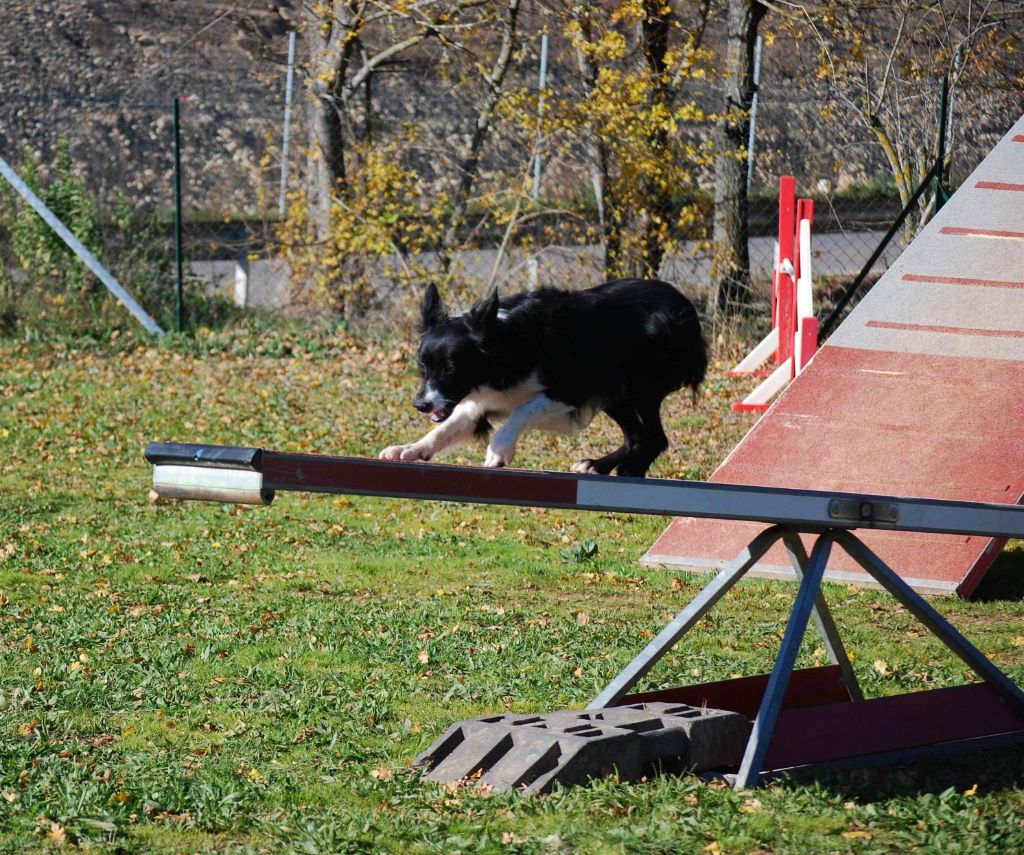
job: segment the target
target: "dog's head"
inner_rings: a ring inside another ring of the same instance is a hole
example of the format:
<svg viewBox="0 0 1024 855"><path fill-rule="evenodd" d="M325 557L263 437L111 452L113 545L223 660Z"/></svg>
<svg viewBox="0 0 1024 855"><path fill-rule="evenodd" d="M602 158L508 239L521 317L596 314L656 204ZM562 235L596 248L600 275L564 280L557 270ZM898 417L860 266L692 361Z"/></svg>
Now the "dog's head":
<svg viewBox="0 0 1024 855"><path fill-rule="evenodd" d="M442 423L463 398L487 380L489 360L487 346L494 336L498 320L498 297L496 292L462 316L450 317L444 309L436 286L432 283L427 286L421 305L420 340L417 357L417 365L423 381L414 401L415 409L430 414L431 422Z"/></svg>

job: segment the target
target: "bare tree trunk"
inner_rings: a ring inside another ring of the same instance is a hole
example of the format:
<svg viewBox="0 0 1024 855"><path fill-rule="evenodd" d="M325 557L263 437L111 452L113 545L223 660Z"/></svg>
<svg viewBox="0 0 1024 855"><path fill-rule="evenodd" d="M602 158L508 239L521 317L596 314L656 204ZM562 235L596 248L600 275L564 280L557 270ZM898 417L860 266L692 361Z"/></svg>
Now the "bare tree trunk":
<svg viewBox="0 0 1024 855"><path fill-rule="evenodd" d="M596 202L603 247L603 265L604 275L608 278L612 278L620 273L621 255L621 243L620 230L622 226L618 202L609 181L609 171L610 155L607 144L603 138L592 136L588 143L590 154L589 169Z"/></svg>
<svg viewBox="0 0 1024 855"><path fill-rule="evenodd" d="M330 233L332 204L345 193L348 169L346 141L358 136L353 108L361 89L366 115L363 134L369 138L372 109L371 77L405 52L429 39L443 38L446 32L456 25L465 10L487 4L487 0L455 0L433 10L433 16L426 20L416 19L416 27L403 37L371 52L361 41L361 34L370 19L383 17L380 10L369 6L368 0L335 0L305 6L307 39L309 44L308 82L314 97L310 128L309 177L310 211L315 241L326 242ZM518 0L510 0L511 5L518 9Z"/></svg>
<svg viewBox="0 0 1024 855"><path fill-rule="evenodd" d="M653 106L670 106L674 95L664 83L666 75L666 56L669 36L671 7L660 0L644 0L644 17L639 26L640 54L644 69L651 79L650 99ZM670 225L672 203L670 190L666 183L649 174L644 180L644 196L649 202L641 217L642 238L641 255L635 266L636 275L647 278L657 278L665 250L664 232ZM649 144L653 153L668 156L669 133L665 126L659 126L651 135Z"/></svg>
<svg viewBox="0 0 1024 855"><path fill-rule="evenodd" d="M622 276L657 276L666 251L667 239L675 213L671 187L656 170L639 179L643 186L638 193L620 187L618 193L612 171L616 158L614 143L601 127L589 126L586 130L590 177L595 196L604 250L604 273L607 278ZM681 20L676 3L671 0L643 0L643 17L635 23L633 38L636 49L632 62L645 84L645 106L655 115L669 115L704 38L711 0L700 0L696 17L688 15L685 20L694 26L688 30L681 57L675 57L676 70L670 74L670 41ZM588 49L597 47L601 37L594 32L594 13L605 14L592 0L577 0L571 13L581 38L576 50L577 66L586 93L590 96L598 87L599 66ZM646 146L653 156L667 162L672 156L672 133L664 123L658 123L646 138ZM630 201L638 196L643 199L642 206Z"/></svg>
<svg viewBox="0 0 1024 855"><path fill-rule="evenodd" d="M336 110L330 100L318 98L311 124L312 143L309 152L309 170L310 216L314 226L314 238L319 243L325 242L329 231L330 209L335 192L345 183L345 151L340 122Z"/></svg>
<svg viewBox="0 0 1024 855"><path fill-rule="evenodd" d="M479 171L481 152L491 126L495 110L501 97L503 83L516 45L519 0L508 0L502 36L502 43L491 71L485 80L488 91L477 117L471 139L460 164L460 179L454 198L448 225L442 240L441 255L442 267L446 272L450 270L458 229L464 221L471 192Z"/></svg>
<svg viewBox="0 0 1024 855"><path fill-rule="evenodd" d="M310 126L310 144L308 154L308 174L309 214L315 241L322 246L328 241L330 232L331 207L336 194L343 189L346 181L346 151L342 112L342 84L348 72L351 56L358 40L350 37L351 23L341 17L343 3L337 3L330 17L325 20L312 12L307 19L307 36L309 47L309 79L314 98Z"/></svg>
<svg viewBox="0 0 1024 855"><path fill-rule="evenodd" d="M596 204L603 247L603 267L605 278L611 278L621 274L621 215L609 175L611 159L610 147L599 129L588 126L586 143L589 159L588 167ZM579 27L583 42L589 45L593 42L592 11L591 0L582 0L572 7L572 16ZM591 93L596 86L598 69L583 47L576 47L577 66L586 92Z"/></svg>
<svg viewBox="0 0 1024 855"><path fill-rule="evenodd" d="M749 231L745 152L748 139L753 91L753 57L758 27L768 8L756 0L729 0L727 50L726 55L724 111L716 129L715 190L712 278L707 307L708 312L729 312L750 303L750 268L748 244Z"/></svg>

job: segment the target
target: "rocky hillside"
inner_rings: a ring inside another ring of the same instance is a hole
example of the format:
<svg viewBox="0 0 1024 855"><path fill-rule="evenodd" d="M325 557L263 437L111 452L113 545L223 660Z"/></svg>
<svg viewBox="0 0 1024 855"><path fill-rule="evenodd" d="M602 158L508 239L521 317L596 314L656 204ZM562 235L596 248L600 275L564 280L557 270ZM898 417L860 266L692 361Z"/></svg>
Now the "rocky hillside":
<svg viewBox="0 0 1024 855"><path fill-rule="evenodd" d="M107 203L122 195L135 207L168 211L171 206L171 102L176 95L182 100L182 144L186 207L218 219L275 208L283 121L284 69L289 31L300 26L301 0L0 0L0 23L6 38L0 42L0 155L16 162L26 144L47 160L59 138L67 138L76 164L85 172L91 189ZM888 167L875 140L835 118L826 120L824 83L794 73L816 61L813 44L777 43L765 51L758 122L756 183L770 187L776 176L793 171L805 187L824 193L887 176ZM421 125L445 144L458 124L451 92L425 72L382 76L377 98L387 90L388 109L412 103L416 108L394 119ZM953 146L953 172L964 174L1018 116L1019 99L1004 97L998 106L959 94ZM302 85L297 83L293 156L297 174L308 137L302 129ZM555 87L571 73L572 53L565 45L550 58ZM566 166L577 185L547 189L571 197L585 193L585 169L577 161ZM523 86L535 80L534 36L524 36ZM493 139L485 156L500 164L522 157ZM936 82L935 98L911 107L931 120L939 90ZM549 177L553 182L556 163L550 162ZM722 33L708 37L720 44Z"/></svg>
<svg viewBox="0 0 1024 855"><path fill-rule="evenodd" d="M25 144L46 154L62 136L71 142L72 154L105 199L121 192L136 202L170 203L171 102L175 95L185 100L182 107L182 140L187 184L194 207L252 207L252 174L267 144L280 139L283 92L283 73L289 31L297 22L297 3L287 0L4 0L0 5L0 28L7 36L0 44L0 155L17 161Z"/></svg>
<svg viewBox="0 0 1024 855"><path fill-rule="evenodd" d="M292 11L289 3L266 0L172 0L165 2L134 0L7 0L0 7L0 26L8 36L0 50L0 84L6 94L88 99L164 100L172 92L196 91L200 95L247 92L267 61L283 61Z"/></svg>

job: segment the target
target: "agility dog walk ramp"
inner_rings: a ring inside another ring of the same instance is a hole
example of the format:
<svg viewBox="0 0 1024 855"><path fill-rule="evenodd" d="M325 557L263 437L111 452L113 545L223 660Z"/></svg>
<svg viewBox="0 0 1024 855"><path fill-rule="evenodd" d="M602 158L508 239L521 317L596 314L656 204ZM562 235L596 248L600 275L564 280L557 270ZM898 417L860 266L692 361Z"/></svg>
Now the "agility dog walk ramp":
<svg viewBox="0 0 1024 855"><path fill-rule="evenodd" d="M710 482L920 496L972 502L1020 503L1024 491L1024 118L997 145L866 296L712 476ZM970 595L1002 548L1005 540L980 536L959 537L911 532L870 532L863 541L920 593ZM712 571L733 556L757 531L743 522L685 517L675 520L645 555L645 563ZM858 585L874 582L849 556L835 556L824 578ZM785 551L776 546L752 571L761 576L793 576Z"/></svg>
<svg viewBox="0 0 1024 855"><path fill-rule="evenodd" d="M406 463L182 443L150 443L145 456L153 465L153 488L160 496L269 505L284 490L737 520L753 523L756 533L683 611L671 620L582 711L561 711L542 724L501 716L456 724L421 757L427 777L483 782L492 786L544 789L559 778L568 783L595 776L608 768L646 773L650 766L701 765L710 756L737 766L736 787L758 784L762 772L825 762L906 757L908 752L999 745L1024 740L1024 693L855 535L859 530L953 534L997 538L1024 536L1024 506L738 485ZM834 546L840 547L971 669L981 682L929 692L865 700L820 585ZM783 544L800 583L772 673L631 695L646 675L777 542ZM811 618L833 665L808 669L794 669L797 653ZM694 715L687 708L735 712L746 718L751 731L727 725L728 739L709 734L729 717ZM604 739L604 749L586 748L589 739ZM809 557L801 537L814 541ZM605 716L603 710L633 708Z"/></svg>

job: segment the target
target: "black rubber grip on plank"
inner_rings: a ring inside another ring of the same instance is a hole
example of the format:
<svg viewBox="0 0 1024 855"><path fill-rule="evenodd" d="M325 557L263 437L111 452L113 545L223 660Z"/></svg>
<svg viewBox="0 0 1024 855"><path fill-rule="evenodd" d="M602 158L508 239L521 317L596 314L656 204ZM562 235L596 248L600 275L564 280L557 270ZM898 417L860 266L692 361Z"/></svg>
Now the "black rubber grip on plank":
<svg viewBox="0 0 1024 855"><path fill-rule="evenodd" d="M261 471L262 449L258 448L171 442L151 442L146 446L145 459L153 465L185 465L209 467L242 469Z"/></svg>

